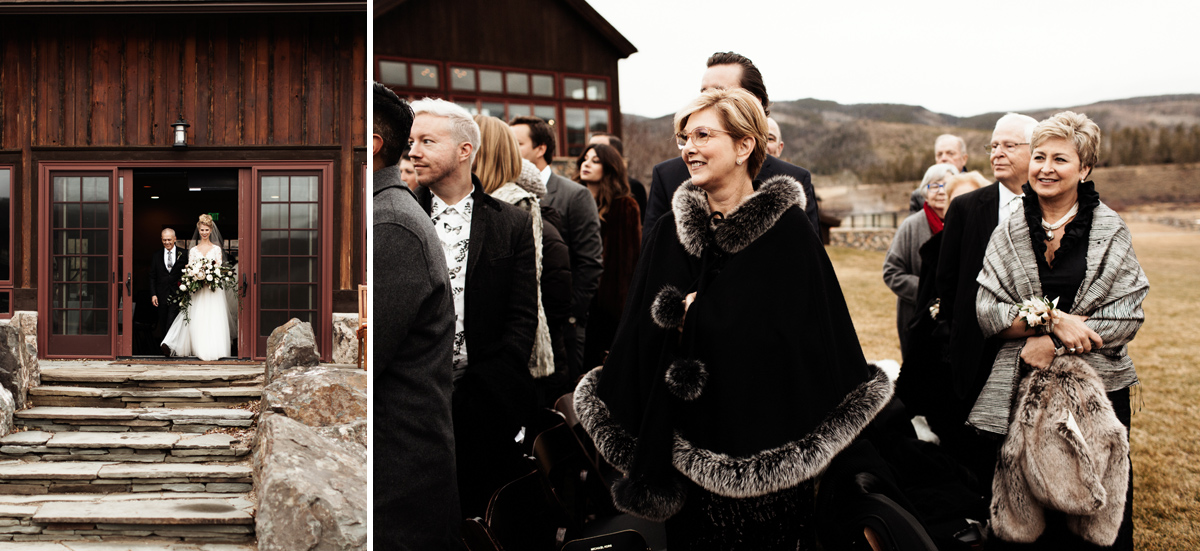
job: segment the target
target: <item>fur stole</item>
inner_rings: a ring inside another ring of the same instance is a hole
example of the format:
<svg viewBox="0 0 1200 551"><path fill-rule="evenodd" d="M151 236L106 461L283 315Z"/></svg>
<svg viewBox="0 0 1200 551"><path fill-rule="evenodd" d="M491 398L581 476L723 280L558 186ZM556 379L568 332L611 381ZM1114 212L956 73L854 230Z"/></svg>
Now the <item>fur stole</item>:
<svg viewBox="0 0 1200 551"><path fill-rule="evenodd" d="M1106 396L1104 385L1093 368L1080 357L1064 356L1055 360L1048 369L1031 371L1022 381L1018 393L1015 414L999 456L993 482L992 525L997 535L1007 541L1026 543L1035 541L1045 529L1044 509L1066 512L1068 528L1084 539L1099 546L1114 544L1123 516L1130 469L1128 435Z"/></svg>
<svg viewBox="0 0 1200 551"><path fill-rule="evenodd" d="M679 240L689 254L699 258L710 241L726 253L735 254L743 249L771 228L791 205L798 205L801 210L805 209L806 199L802 186L794 179L785 175L777 175L763 182L759 188L729 213L723 213L723 223L714 224L706 193L691 183L690 179L682 184L674 195L672 203Z"/></svg>

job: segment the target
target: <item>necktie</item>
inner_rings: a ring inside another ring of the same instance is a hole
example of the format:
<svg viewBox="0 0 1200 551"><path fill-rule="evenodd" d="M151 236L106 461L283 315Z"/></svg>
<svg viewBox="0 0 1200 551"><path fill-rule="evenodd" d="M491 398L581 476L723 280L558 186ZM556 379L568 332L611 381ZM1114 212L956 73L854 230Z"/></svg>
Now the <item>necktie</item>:
<svg viewBox="0 0 1200 551"><path fill-rule="evenodd" d="M173 264L173 249L166 252L167 258L167 268L168 272L172 270Z"/></svg>

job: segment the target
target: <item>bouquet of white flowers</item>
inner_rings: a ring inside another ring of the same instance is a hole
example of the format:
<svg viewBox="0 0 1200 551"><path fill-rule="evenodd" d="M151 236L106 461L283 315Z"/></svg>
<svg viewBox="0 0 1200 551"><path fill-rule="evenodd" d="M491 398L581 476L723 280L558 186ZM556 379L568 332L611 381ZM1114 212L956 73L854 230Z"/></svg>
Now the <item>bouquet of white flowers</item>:
<svg viewBox="0 0 1200 551"><path fill-rule="evenodd" d="M188 262L180 279L179 292L169 299L179 305L181 314L185 316L185 320L191 321L187 316L187 312L190 306L192 295L205 287L209 287L215 290L222 289L237 289L237 282L234 267L221 264L216 260L201 257Z"/></svg>

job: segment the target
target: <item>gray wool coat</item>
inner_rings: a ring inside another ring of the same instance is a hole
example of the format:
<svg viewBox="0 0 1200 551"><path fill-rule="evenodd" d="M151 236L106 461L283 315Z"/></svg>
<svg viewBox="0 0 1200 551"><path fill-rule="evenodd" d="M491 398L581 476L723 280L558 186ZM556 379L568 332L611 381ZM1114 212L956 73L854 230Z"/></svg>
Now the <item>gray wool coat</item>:
<svg viewBox="0 0 1200 551"><path fill-rule="evenodd" d="M883 263L883 281L897 295L896 310L897 330L903 355L908 355L907 338L909 324L914 317L920 314L917 298L922 262L919 248L933 236L923 209L905 218L897 230Z"/></svg>

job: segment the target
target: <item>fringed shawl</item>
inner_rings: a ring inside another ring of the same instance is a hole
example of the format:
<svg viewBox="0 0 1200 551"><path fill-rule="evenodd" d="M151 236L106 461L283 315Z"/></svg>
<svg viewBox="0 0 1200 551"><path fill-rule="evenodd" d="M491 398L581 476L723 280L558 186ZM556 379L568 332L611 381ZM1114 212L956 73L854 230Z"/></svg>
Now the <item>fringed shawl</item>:
<svg viewBox="0 0 1200 551"><path fill-rule="evenodd" d="M1086 272L1070 314L1090 316L1087 325L1098 333L1104 342L1104 347L1080 356L1098 372L1108 392L1126 388L1138 382L1133 363L1127 352L1127 344L1136 334L1145 318L1141 304L1149 289L1148 281L1133 251L1131 233L1118 214L1102 202L1095 209L1089 235ZM984 337L991 337L1010 327L1017 316L1019 303L1026 299L1043 295L1028 225L1023 212L1015 212L999 225L992 235L978 279L980 285L975 308ZM1013 398L1020 376L1020 353L1026 339L1015 339L1005 343L998 354L991 372L968 418L968 423L976 428L999 434L1007 434Z"/></svg>

